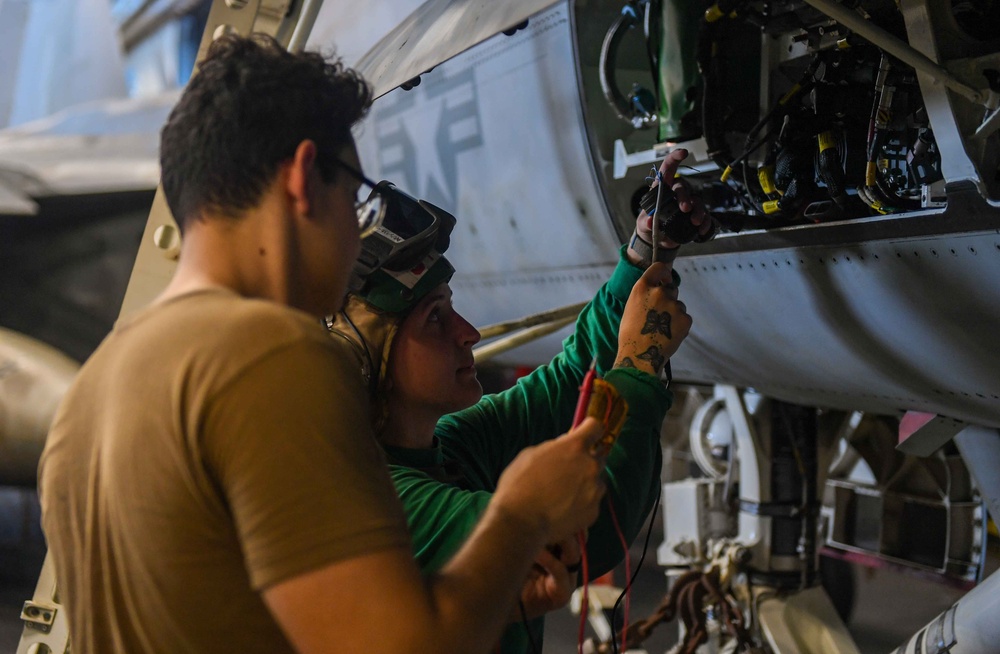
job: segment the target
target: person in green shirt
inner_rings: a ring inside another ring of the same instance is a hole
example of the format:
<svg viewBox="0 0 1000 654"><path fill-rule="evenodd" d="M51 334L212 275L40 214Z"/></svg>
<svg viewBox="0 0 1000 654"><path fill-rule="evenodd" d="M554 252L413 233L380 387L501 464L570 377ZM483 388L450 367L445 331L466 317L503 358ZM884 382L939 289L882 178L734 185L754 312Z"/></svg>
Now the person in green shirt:
<svg viewBox="0 0 1000 654"><path fill-rule="evenodd" d="M448 281L455 270L439 252L433 252L413 271L369 281L363 292L351 295L331 330L353 343L371 387L376 434L387 454L392 478L405 509L417 562L426 573L439 569L456 552L486 508L501 472L520 451L555 437L571 425L583 377L594 360L597 371L628 402L628 418L606 461L607 501L613 505L614 517L606 506L586 537L586 556L592 578L611 570L624 556L615 518L627 543L635 538L657 498L661 457L658 431L673 398L660 379L661 370L689 331L692 321L676 294L679 280L671 268L677 245L666 240L656 263L650 265L651 218L642 212L630 243L621 248L618 266L577 319L574 333L564 341L562 352L505 391L483 397L471 350L480 333L453 308ZM541 651L544 613L566 604L575 585L581 554L577 542L561 542L541 551L497 650L507 654ZM681 207L704 235L713 224L698 201L680 183L674 187ZM665 158L660 172L670 180L687 152L679 151ZM402 294L394 292L402 281L407 287Z"/></svg>

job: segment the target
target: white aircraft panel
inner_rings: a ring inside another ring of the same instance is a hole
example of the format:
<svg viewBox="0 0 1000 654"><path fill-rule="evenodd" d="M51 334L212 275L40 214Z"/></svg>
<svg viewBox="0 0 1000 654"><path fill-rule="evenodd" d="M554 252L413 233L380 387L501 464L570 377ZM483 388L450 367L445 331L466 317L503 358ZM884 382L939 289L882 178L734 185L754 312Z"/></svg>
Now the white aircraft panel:
<svg viewBox="0 0 1000 654"><path fill-rule="evenodd" d="M66 109L51 116L0 131L0 174L12 191L24 196L40 197L61 194L102 193L154 189L159 179L159 130L179 96L179 90L147 98L97 101Z"/></svg>
<svg viewBox="0 0 1000 654"><path fill-rule="evenodd" d="M495 0L428 0L379 41L358 63L357 68L372 84L378 97L455 56L555 4L555 0L520 0L516 2L503 2Z"/></svg>
<svg viewBox="0 0 1000 654"><path fill-rule="evenodd" d="M352 68L401 18L410 14L420 6L422 0L366 0L362 2L325 1L320 8L306 44L306 50L334 51Z"/></svg>
<svg viewBox="0 0 1000 654"><path fill-rule="evenodd" d="M676 263L683 280L680 293L694 319L693 331L673 361L675 379L705 383L719 382L755 387L766 395L803 404L889 413L913 409L989 426L1000 426L1000 319L994 309L1000 302L1000 236L993 230L861 241L843 245L813 245L683 257Z"/></svg>
<svg viewBox="0 0 1000 654"><path fill-rule="evenodd" d="M410 91L397 90L377 101L358 141L362 159L370 176L392 180L405 190L454 212L458 221L448 255L459 271L453 283L457 305L475 325L484 325L588 299L608 277L616 261L619 244L592 171L577 88L570 21L566 5L560 5L531 18L527 28L509 37L501 35L423 75L421 84ZM526 347L503 359L508 362L532 361L552 355L568 329L531 347Z"/></svg>

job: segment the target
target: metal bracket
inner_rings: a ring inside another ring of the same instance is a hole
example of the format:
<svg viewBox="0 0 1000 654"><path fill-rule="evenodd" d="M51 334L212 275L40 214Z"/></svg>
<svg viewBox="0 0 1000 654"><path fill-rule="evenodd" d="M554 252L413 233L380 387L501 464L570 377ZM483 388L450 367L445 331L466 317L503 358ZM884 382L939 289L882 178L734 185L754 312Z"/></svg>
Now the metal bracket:
<svg viewBox="0 0 1000 654"><path fill-rule="evenodd" d="M907 454L922 457L928 457L939 448L953 438L966 427L966 423L950 418L933 414L910 411L901 420L899 432L899 441L897 449Z"/></svg>
<svg viewBox="0 0 1000 654"><path fill-rule="evenodd" d="M20 615L20 619L24 622L26 628L36 630L46 634L50 632L54 623L56 614L59 610L55 607L29 600L25 602Z"/></svg>
<svg viewBox="0 0 1000 654"><path fill-rule="evenodd" d="M66 654L69 650L68 617L57 597L54 564L50 556L46 556L32 598L24 603L20 617L24 625L16 654Z"/></svg>
<svg viewBox="0 0 1000 654"><path fill-rule="evenodd" d="M692 156L685 164L680 173L684 175L693 174L718 170L718 166L708 154L707 144L703 138L677 143L666 142L657 144L648 150L639 151L629 154L622 139L617 139L614 143L613 166L613 179L623 179L630 168L660 162L664 157L675 149L682 148L687 149Z"/></svg>

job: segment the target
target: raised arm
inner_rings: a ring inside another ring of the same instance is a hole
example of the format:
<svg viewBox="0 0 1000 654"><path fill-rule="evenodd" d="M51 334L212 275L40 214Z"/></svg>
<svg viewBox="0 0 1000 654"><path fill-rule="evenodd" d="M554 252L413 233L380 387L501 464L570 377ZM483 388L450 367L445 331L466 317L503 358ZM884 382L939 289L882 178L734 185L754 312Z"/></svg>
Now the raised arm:
<svg viewBox="0 0 1000 654"><path fill-rule="evenodd" d="M503 393L488 396L472 408L443 418L436 431L445 457L462 463L465 488L490 490L498 474L521 447L549 438L570 423L584 373L594 356L600 369L629 403L630 413L620 439L608 458L609 499L615 502L616 515L628 542L635 538L656 497L661 457L658 432L672 397L655 376L686 334L690 321L676 297L678 279L669 265L678 244L661 240L663 262L642 276L649 262L643 260L643 246L634 238L621 250L621 258L612 276L581 313L573 335L566 339L562 352ZM484 506L485 498L457 501L447 484L417 484L403 470L393 478L404 497L412 526L445 520L453 530L474 521L475 512ZM595 553L595 568L608 569L623 556L610 516L604 512L591 532L591 548ZM690 213L692 221L704 234L715 225L681 182L674 183L681 209ZM416 538L417 548L428 560L443 556L438 547L446 547L449 540L442 529L426 539ZM674 339L655 333L656 323L647 324L647 312L656 309L660 320L681 320ZM686 151L671 152L660 167L663 178L672 180ZM636 220L636 236L650 239L651 218L643 212Z"/></svg>
<svg viewBox="0 0 1000 654"><path fill-rule="evenodd" d="M438 426L439 439L453 443L458 457L463 460L473 459L484 463L483 475L494 478L509 460L524 446L543 441L561 432L571 420L583 375L595 356L601 375L611 369L617 355L619 327L626 304L635 283L649 265L652 219L642 211L636 220L635 233L620 253L620 259L611 277L584 308L576 321L574 333L564 341L562 350L551 362L536 369L507 391L485 397L475 406L442 419ZM681 149L670 153L661 164L660 171L663 179L670 180L680 207L702 234L708 234L715 225L698 198L689 193L686 185L673 177L688 151ZM658 259L666 264L665 274L676 286L680 280L674 276L671 267L678 245L664 238L661 242Z"/></svg>
<svg viewBox="0 0 1000 654"><path fill-rule="evenodd" d="M567 427L571 421L583 375L596 355L600 372L611 370L617 352L618 326L629 292L643 271L622 256L610 279L584 308L576 322L574 332L563 343L563 350L548 363L537 368L506 391L486 396L473 407L445 417L438 423L436 434L451 455L462 461L475 461L483 466L475 472L481 483L496 479L498 474L522 448L551 438Z"/></svg>
<svg viewBox="0 0 1000 654"><path fill-rule="evenodd" d="M660 427L669 404L669 395L658 379L663 367L689 332L692 322L683 303L677 300L677 287L673 285L668 266L662 263L654 263L634 286L622 319L615 367L606 377L629 403L629 414L626 426L608 458L606 475L609 491L606 500L614 507L614 517L605 510L590 531L588 551L596 575L614 567L624 555L614 523L616 517L626 542L632 543L654 502L658 488L661 462Z"/></svg>
<svg viewBox="0 0 1000 654"><path fill-rule="evenodd" d="M629 418L618 441L607 459L606 474L609 490L605 501L611 504L626 543L631 543L638 534L659 490L662 453L659 440L660 427L672 398L658 381L662 370L690 330L691 321L683 304L677 300L679 278L671 270L679 245L666 238L660 240L656 263L652 263L652 218L643 211L639 216L625 255L635 265L647 268L641 279L633 286L620 325L617 356L613 369L605 376L630 404ZM663 180L669 180L681 210L687 212L700 237L707 238L718 228L716 223L682 181L675 179L677 168L688 152L682 149L669 153L659 168ZM588 551L595 574L601 574L613 568L624 556L613 518L607 510L603 511L589 532ZM654 179L653 189L660 183Z"/></svg>

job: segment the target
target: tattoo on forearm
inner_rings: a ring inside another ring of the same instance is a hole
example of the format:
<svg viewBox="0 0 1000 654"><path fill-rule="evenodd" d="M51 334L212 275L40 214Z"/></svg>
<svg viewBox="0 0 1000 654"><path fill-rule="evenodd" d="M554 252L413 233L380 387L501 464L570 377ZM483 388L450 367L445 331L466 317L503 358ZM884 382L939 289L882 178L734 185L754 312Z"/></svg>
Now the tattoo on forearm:
<svg viewBox="0 0 1000 654"><path fill-rule="evenodd" d="M659 346L653 345L648 348L644 353L637 355L637 358L641 360L648 361L653 367L657 371L661 370L667 358L661 353Z"/></svg>
<svg viewBox="0 0 1000 654"><path fill-rule="evenodd" d="M646 321L641 331L641 334L657 333L665 335L668 338L672 338L671 327L671 316L668 311L658 312L654 310L649 310L647 314Z"/></svg>
<svg viewBox="0 0 1000 654"><path fill-rule="evenodd" d="M630 357L624 357L623 359L615 364L615 367L622 368L636 368L635 364Z"/></svg>

